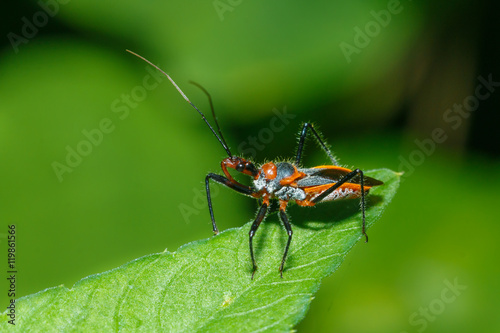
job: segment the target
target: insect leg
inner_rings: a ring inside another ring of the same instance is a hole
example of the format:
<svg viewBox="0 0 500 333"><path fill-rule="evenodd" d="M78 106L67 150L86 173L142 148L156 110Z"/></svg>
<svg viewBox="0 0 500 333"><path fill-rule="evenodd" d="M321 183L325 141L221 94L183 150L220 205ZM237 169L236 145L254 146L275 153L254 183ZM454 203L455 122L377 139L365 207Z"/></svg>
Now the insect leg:
<svg viewBox="0 0 500 333"><path fill-rule="evenodd" d="M207 196L207 200L210 214L213 226L213 230L214 234L218 234L218 229L216 225L212 204L209 183L210 179L232 189L240 193L247 195L251 195L256 192L250 187L249 187L234 183L230 180L223 176L216 174L210 173L206 176L205 183Z"/></svg>
<svg viewBox="0 0 500 333"><path fill-rule="evenodd" d="M249 243L251 258L253 267L252 278L251 276L252 280L257 269L257 267L254 256L253 245L252 241L256 231L260 225L264 218L266 214L268 206L268 203L264 202L260 208L257 214L256 218L251 227L249 234Z"/></svg>
<svg viewBox="0 0 500 333"><path fill-rule="evenodd" d="M304 148L305 139L307 135L307 130L310 129L318 143L328 156L332 162L333 165L338 165L337 161L334 157L330 150L321 138L321 137L317 131L316 131L311 123L305 123L303 126L300 136L297 151L295 164L300 166L300 161L302 156L303 146Z"/></svg>
<svg viewBox="0 0 500 333"><path fill-rule="evenodd" d="M281 276L282 279L283 277L283 272L284 266L289 248L292 238L293 232L287 216L285 211L287 203L289 202L285 201L281 201L280 206L280 218L284 225L288 235L288 240L285 249L281 264L279 269Z"/></svg>
<svg viewBox="0 0 500 333"><path fill-rule="evenodd" d="M365 210L365 199L364 178L364 174L360 169L356 169L343 177L342 179L326 190L321 194L312 200L313 203L318 203L326 197L345 183L349 181L358 175L360 176L361 196L362 223L362 232L366 239L365 242L368 242L368 237L366 233Z"/></svg>

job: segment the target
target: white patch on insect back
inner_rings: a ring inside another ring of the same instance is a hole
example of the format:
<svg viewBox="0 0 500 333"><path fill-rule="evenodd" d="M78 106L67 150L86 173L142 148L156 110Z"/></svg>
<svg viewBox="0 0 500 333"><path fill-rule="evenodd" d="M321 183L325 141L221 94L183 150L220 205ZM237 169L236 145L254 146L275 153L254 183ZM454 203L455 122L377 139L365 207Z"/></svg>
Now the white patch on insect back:
<svg viewBox="0 0 500 333"><path fill-rule="evenodd" d="M257 191L259 191L266 187L266 180L263 174L263 172L261 172L259 176L255 181L254 179L254 185Z"/></svg>
<svg viewBox="0 0 500 333"><path fill-rule="evenodd" d="M321 200L322 202L325 201L331 201L343 199L351 199L359 197L360 193L359 191L354 191L353 189L349 188L339 188L331 193ZM320 192L319 194L310 199L313 200L321 194Z"/></svg>
<svg viewBox="0 0 500 333"><path fill-rule="evenodd" d="M282 188L282 187L280 184L279 180L273 179L275 180L268 181L266 185L266 190L267 188L268 193L272 194L276 192Z"/></svg>
<svg viewBox="0 0 500 333"><path fill-rule="evenodd" d="M305 192L302 189L294 187L288 186L284 186L279 190L274 193L274 196L279 199L284 200L305 200L306 196Z"/></svg>
<svg viewBox="0 0 500 333"><path fill-rule="evenodd" d="M273 194L282 188L278 179L276 179L270 180L266 178L263 172L261 172L258 179L254 181L254 185L257 191L264 189L270 194Z"/></svg>

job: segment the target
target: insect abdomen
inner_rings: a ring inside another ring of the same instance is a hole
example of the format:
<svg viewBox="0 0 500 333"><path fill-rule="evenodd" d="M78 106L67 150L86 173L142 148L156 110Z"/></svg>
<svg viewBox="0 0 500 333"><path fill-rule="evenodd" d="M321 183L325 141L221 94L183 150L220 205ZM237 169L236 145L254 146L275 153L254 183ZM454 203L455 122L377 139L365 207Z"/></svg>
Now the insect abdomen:
<svg viewBox="0 0 500 333"><path fill-rule="evenodd" d="M361 196L361 192L360 189L354 189L351 187L340 187L340 188L334 191L321 200L320 202L331 201L339 200L344 199L352 199L357 198ZM311 196L310 200L314 200L315 198L321 194L321 193L316 194L318 195Z"/></svg>

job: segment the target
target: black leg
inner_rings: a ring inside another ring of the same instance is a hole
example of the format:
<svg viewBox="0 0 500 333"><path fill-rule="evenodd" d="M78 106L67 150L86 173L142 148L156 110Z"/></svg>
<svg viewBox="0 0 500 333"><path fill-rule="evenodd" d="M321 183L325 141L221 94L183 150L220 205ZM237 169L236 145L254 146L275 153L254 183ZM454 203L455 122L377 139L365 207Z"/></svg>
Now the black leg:
<svg viewBox="0 0 500 333"><path fill-rule="evenodd" d="M283 272L284 266L289 248L292 238L293 232L284 208L280 208L280 218L284 225L288 235L288 239L284 253L281 264L279 269L281 276L282 279L283 277Z"/></svg>
<svg viewBox="0 0 500 333"><path fill-rule="evenodd" d="M311 123L305 123L303 126L300 136L297 150L296 159L295 165L299 166L301 158L306 136L307 136L307 130L310 129L318 143L328 156L330 159L333 165L338 165L338 163L334 157L330 150L321 138L321 137L317 131L316 131Z"/></svg>
<svg viewBox="0 0 500 333"><path fill-rule="evenodd" d="M326 197L345 183L352 179L358 175L360 176L361 196L362 223L362 232L365 237L365 242L368 242L368 237L366 233L365 210L365 201L364 178L364 174L360 169L356 169L345 176L331 187L325 191L319 196L312 200L313 203L318 203Z"/></svg>
<svg viewBox="0 0 500 333"><path fill-rule="evenodd" d="M253 245L252 241L256 231L265 217L267 211L268 205L267 203L263 203L258 212L256 218L251 227L249 234L249 243L251 258L253 267L252 278L251 276L252 280L257 269L256 261L255 261L253 249Z"/></svg>
<svg viewBox="0 0 500 333"><path fill-rule="evenodd" d="M212 204L210 191L209 180L211 179L214 181L232 189L240 193L251 196L255 192L252 188L235 184L228 179L223 176L216 174L210 173L206 176L205 183L206 187L207 199L209 210L213 226L213 230L214 234L218 234L218 229L216 225Z"/></svg>

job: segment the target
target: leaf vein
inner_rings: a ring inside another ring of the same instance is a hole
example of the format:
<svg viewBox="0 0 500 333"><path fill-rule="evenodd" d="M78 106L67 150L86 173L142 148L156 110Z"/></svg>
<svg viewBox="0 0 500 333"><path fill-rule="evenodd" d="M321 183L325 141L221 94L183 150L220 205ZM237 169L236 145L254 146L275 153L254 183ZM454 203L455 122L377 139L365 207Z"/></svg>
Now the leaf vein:
<svg viewBox="0 0 500 333"><path fill-rule="evenodd" d="M288 298L298 296L310 296L313 294L309 293L297 293L299 294L294 294L286 295L282 297L275 301L260 307L255 308L250 310L238 313L235 313L224 316L225 318L241 316L247 315L247 314L262 310L273 306Z"/></svg>

